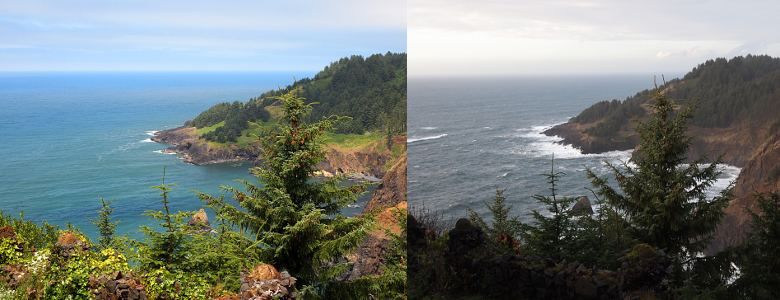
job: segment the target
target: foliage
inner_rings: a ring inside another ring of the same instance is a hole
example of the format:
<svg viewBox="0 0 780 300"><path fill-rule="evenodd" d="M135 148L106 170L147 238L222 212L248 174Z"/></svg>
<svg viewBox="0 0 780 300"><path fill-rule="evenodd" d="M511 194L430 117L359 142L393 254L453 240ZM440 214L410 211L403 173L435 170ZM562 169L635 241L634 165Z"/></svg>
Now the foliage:
<svg viewBox="0 0 780 300"><path fill-rule="evenodd" d="M143 284L146 288L149 299L157 299L161 296L165 296L169 299L175 300L194 299L210 299L211 294L210 290L210 286L208 282L199 276L189 273L181 271L170 271L167 267L162 267L144 274L144 279ZM178 289L176 283L178 282L179 284Z"/></svg>
<svg viewBox="0 0 780 300"><path fill-rule="evenodd" d="M411 253L419 263L408 275L407 280L409 284L409 298L413 299L417 299L434 294L444 292L454 285L455 280L445 262L443 251L447 248L449 237L448 233L436 238L432 239L423 253Z"/></svg>
<svg viewBox="0 0 780 300"><path fill-rule="evenodd" d="M92 299L91 291L88 284L93 267L90 263L90 252L83 254L75 254L71 256L69 260L65 261L64 257L57 255L52 255L50 269L46 271L46 278L53 283L46 286L44 293L49 299L81 299L85 300ZM56 253L57 249L51 249L52 253ZM55 243L51 247L58 247Z"/></svg>
<svg viewBox="0 0 780 300"><path fill-rule="evenodd" d="M595 136L604 137L613 136L619 131L620 127L628 121L629 116L640 117L644 116L645 110L641 106L646 100L649 92L645 90L632 97L628 98L622 102L616 100L599 102L586 109L577 116L573 118L570 122L582 124L592 123L603 119L603 121L585 130L585 133Z"/></svg>
<svg viewBox="0 0 780 300"><path fill-rule="evenodd" d="M28 220L24 220L24 216L23 212L20 213L19 218L4 214L2 209L0 211L0 227L11 226L17 236L17 239L21 238L25 241L27 246L39 249L44 248L47 244L56 242L59 235L59 226L51 225L44 221L39 225L32 221Z"/></svg>
<svg viewBox="0 0 780 300"><path fill-rule="evenodd" d="M426 207L424 202L419 206L409 205L409 214L412 215L420 226L427 230L427 235L432 239L439 237L444 236L447 231L455 226L455 219L451 215L448 219L441 211L432 211Z"/></svg>
<svg viewBox="0 0 780 300"><path fill-rule="evenodd" d="M20 249L17 242L23 242L23 240L18 238L16 243L11 241L10 239L0 238L0 265L12 264L17 263L21 261L23 256L22 251L24 249Z"/></svg>
<svg viewBox="0 0 780 300"><path fill-rule="evenodd" d="M379 131L389 136L395 135L406 131L406 53L387 53L385 55L377 54L365 58L359 55L343 58L327 66L312 79L304 78L285 88L288 91L294 89L302 94L302 99L307 99L307 103L321 103L304 121L311 123L332 115L348 116L353 119L345 119L331 128L337 133L348 134L362 134L367 131ZM247 129L249 122L268 121L271 114L264 108L275 103L283 94L281 90L277 91L271 90L251 99L244 103L235 100L232 104L226 102L214 106L203 112L192 121L190 125L201 129L225 121L224 125L202 135L201 138L209 141L223 143L236 143L243 130Z"/></svg>
<svg viewBox="0 0 780 300"><path fill-rule="evenodd" d="M261 178L262 188L243 180L246 192L230 187L223 187L233 193L242 210L224 202L224 197L215 198L201 193L201 198L218 208L217 212L230 224L248 231L252 251L260 260L272 263L279 269L286 269L304 285L311 285L319 289L325 288L328 283L344 271L345 264L337 264L331 268L325 264L355 249L368 233L374 223L372 216L359 217L348 219L340 215L340 210L348 205L356 202L357 196L365 191L367 183L346 187L339 187L338 183L344 176L332 178L319 183L308 181L314 174L313 168L324 159L326 152L318 138L324 131L332 128L334 124L343 118L333 116L312 124L304 124L303 119L311 110L312 103L307 104L295 93L284 94L278 98L284 105L284 119L287 125L278 130L270 130L268 138L262 140L266 159L264 167L253 170Z"/></svg>
<svg viewBox="0 0 780 300"><path fill-rule="evenodd" d="M97 211L99 215L98 220L94 220L90 218L86 217L93 224L98 227L101 237L97 238L100 244L96 246L98 251L115 247L120 242L114 238L115 228L120 221L111 222L111 215L116 208L110 208L109 206L115 199L107 202L100 196L102 206L101 210Z"/></svg>
<svg viewBox="0 0 780 300"><path fill-rule="evenodd" d="M177 186L174 184L165 184L165 169L164 167L162 185L150 187L161 192L158 196L164 198L160 201L164 204L165 211L147 211L142 214L158 221L160 226L164 227L167 232L158 232L146 225L141 225L139 232L143 233L146 237L143 242L139 241L132 241L132 245L136 248L137 252L135 259L143 269L158 269L166 266L174 270L187 270L189 263L188 257L192 248L192 240L187 236L186 225L182 222L193 213L181 213L171 214L169 210L168 193L172 191L171 186Z"/></svg>
<svg viewBox="0 0 780 300"><path fill-rule="evenodd" d="M744 243L735 249L735 260L740 269L740 275L729 288L731 294L729 298L752 299L777 299L780 295L780 254L777 249L780 244L780 194L773 192L768 194L758 193L754 195L762 215L760 215L746 208L745 210L752 218L751 230L748 234Z"/></svg>
<svg viewBox="0 0 780 300"><path fill-rule="evenodd" d="M402 229L402 234L396 234L385 228L385 234L390 238L391 242L387 252L384 256L384 266L380 268L380 275L371 275L362 277L350 282L344 282L338 283L338 288L333 288L326 290L327 294L323 295L325 299L406 299L407 275L407 243L405 234L407 230L406 215L406 209L392 210L397 220Z"/></svg>
<svg viewBox="0 0 780 300"><path fill-rule="evenodd" d="M719 58L702 63L684 76L682 80L676 78L666 84L668 96L678 99L688 99L701 98L709 100L701 104L697 114L690 119L691 125L709 128L718 127L727 127L740 122L747 122L751 126L767 124L774 121L780 109L780 102L776 101L780 94L780 58L773 58L766 55L748 55L744 57L738 56L730 60ZM593 123L603 119L604 121L584 131L594 136L614 136L627 119L628 114L641 118L645 111L641 106L652 93L646 89L622 102L616 100L599 102L587 109L570 121L581 124ZM777 126L771 126L770 133L776 131Z"/></svg>
<svg viewBox="0 0 780 300"><path fill-rule="evenodd" d="M539 253L549 254L553 259L557 260L564 259L565 254L571 254L576 253L575 243L577 227L576 222L574 219L575 213L569 207L578 199L567 197L558 197L555 193L555 184L564 173L554 171L554 157L551 163L551 173L542 175L547 178L550 185L551 196L534 195L533 198L547 206L547 210L552 215L548 217L536 210L532 210L532 215L535 221L535 227L523 223L523 240L527 243L527 247Z"/></svg>
<svg viewBox="0 0 780 300"><path fill-rule="evenodd" d="M391 240L389 251L385 256L384 267L380 270L381 273L375 281L376 282L372 287L372 294L376 295L376 299L406 299L407 275L407 241L406 237L407 227L407 215L405 209L393 210L402 232L401 234L395 234L388 229L385 229L385 233Z"/></svg>
<svg viewBox="0 0 780 300"><path fill-rule="evenodd" d="M219 209L219 204L224 202L224 195L216 199L212 199L210 195L198 193L202 201L210 202L205 206L217 212L211 227L215 227L216 234L205 234L193 236L193 248L189 259L191 266L191 271L197 274L213 285L222 287L235 293L239 293L240 285L240 272L250 270L255 266L263 262L258 255L257 248L260 244L251 239L256 233L250 232L244 227L233 226Z"/></svg>
<svg viewBox="0 0 780 300"><path fill-rule="evenodd" d="M622 194L607 184L606 180L598 178L591 170L587 171L588 177L594 180L592 184L598 190L597 195L604 197L606 202L614 204L632 228L628 231L638 240L657 248L667 249L668 253L686 263L706 247L723 215L722 209L728 205L729 198L727 194L711 199L705 199L705 192L712 184L720 173L716 167L721 163L722 155L707 167L700 167L706 156L701 157L687 167L683 165L685 154L690 147L693 137L685 136L697 104L692 102L678 112L675 112L675 102L657 89L651 106L652 116L647 123L638 120L636 126L641 142L631 161L637 166L633 167L623 162L623 171L614 165L607 163L614 175ZM679 272L683 269L678 264L675 269Z"/></svg>
<svg viewBox="0 0 780 300"><path fill-rule="evenodd" d="M223 143L228 142L236 142L242 131L248 128L250 122L260 120L266 123L270 118L270 113L265 108L266 105L259 99L252 98L245 103L237 101L230 103L226 102L218 104L199 114L189 125L199 128L208 127L225 121L223 126L218 127L213 131L205 133L201 138L210 141Z"/></svg>
<svg viewBox="0 0 780 300"><path fill-rule="evenodd" d="M500 190L496 186L496 194L492 199L491 204L484 200L482 201L492 214L493 218L491 225L489 225L473 210L468 208L470 221L475 225L484 229L488 236L488 241L493 242L496 246L501 241L509 241L509 245L504 245L510 248L516 246L512 242L515 238L519 237L522 230L522 223L518 221L519 215L512 218L508 215L513 205L505 206L506 197L503 194L506 189Z"/></svg>

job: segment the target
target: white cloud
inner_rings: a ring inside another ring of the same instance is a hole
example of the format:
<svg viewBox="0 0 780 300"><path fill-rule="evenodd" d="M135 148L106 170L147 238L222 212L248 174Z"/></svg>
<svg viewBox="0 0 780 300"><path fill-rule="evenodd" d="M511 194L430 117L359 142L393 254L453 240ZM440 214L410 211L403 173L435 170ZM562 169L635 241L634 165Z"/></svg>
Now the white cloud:
<svg viewBox="0 0 780 300"><path fill-rule="evenodd" d="M410 76L461 73L466 74L481 73L522 74L549 73L686 71L707 59L732 55L761 54L780 55L780 52L762 52L780 48L780 44L747 43L747 41L780 41L780 20L773 15L780 10L780 1L753 1L737 3L723 0L705 1L639 1L593 0L585 2L575 0L533 1L490 0L477 2L462 0L409 0L408 40L409 44Z"/></svg>
<svg viewBox="0 0 780 300"><path fill-rule="evenodd" d="M709 47L701 48L696 47L690 49L674 51L660 52L655 56L662 59L676 56L689 57L707 57L711 56L715 54Z"/></svg>

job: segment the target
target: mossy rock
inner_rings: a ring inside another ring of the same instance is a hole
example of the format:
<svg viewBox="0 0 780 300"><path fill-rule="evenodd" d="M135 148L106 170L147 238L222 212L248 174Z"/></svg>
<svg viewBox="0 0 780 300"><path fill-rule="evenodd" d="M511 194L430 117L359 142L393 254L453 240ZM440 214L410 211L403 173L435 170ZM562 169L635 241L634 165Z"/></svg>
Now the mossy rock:
<svg viewBox="0 0 780 300"><path fill-rule="evenodd" d="M646 244L636 244L630 254L626 254L626 259L650 259L658 257L658 253L650 246Z"/></svg>
<svg viewBox="0 0 780 300"><path fill-rule="evenodd" d="M465 218L460 218L456 223L456 224L455 228L459 230L467 230L471 228L472 226L472 225L469 219Z"/></svg>

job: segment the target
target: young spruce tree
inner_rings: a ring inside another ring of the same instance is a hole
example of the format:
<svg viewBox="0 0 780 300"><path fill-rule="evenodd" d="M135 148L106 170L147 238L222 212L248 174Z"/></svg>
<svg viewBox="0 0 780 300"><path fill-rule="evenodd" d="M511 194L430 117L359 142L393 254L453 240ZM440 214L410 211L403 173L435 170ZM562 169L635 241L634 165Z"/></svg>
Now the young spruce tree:
<svg viewBox="0 0 780 300"><path fill-rule="evenodd" d="M284 93L277 98L283 103L283 117L287 125L277 129L266 129L268 136L259 140L263 143L264 166L252 170L261 178L259 186L246 181L240 181L246 186L245 191L230 187L223 187L233 193L241 209L224 202L219 198L201 194L204 200L219 207L218 214L223 216L234 225L247 230L255 239L255 250L264 262L272 264L281 270L287 270L292 276L297 277L305 295L308 290L320 292L335 278L343 273L347 264L335 264L331 263L356 248L369 232L375 222L372 216L357 217L348 219L340 215L340 210L350 204L355 203L358 196L365 191L367 183L341 188L338 183L345 179L345 175L328 179L322 182L311 181L315 166L324 159L327 152L323 147L320 136L344 117L332 116L312 124L303 124L303 118L310 113L312 103L306 104L303 98L297 97L297 87L294 92Z"/></svg>
<svg viewBox="0 0 780 300"><path fill-rule="evenodd" d="M722 162L722 154L712 163L707 166L701 167L707 156L702 156L689 165L685 165L686 153L693 141L693 137L685 135L698 104L693 101L676 111L678 104L656 88L654 100L650 105L652 116L645 122L637 120L636 128L641 141L631 160L636 166L631 166L624 161L621 168L608 163L622 193L617 192L605 179L598 178L589 168L587 172L598 195L605 198L606 203L615 203L631 227L629 231L637 240L665 250L673 257L678 257L682 263L688 262L706 247L723 215L722 209L728 205L729 197L725 195L707 200L705 192L715 181L720 172L716 166ZM676 271L682 271L678 264Z"/></svg>

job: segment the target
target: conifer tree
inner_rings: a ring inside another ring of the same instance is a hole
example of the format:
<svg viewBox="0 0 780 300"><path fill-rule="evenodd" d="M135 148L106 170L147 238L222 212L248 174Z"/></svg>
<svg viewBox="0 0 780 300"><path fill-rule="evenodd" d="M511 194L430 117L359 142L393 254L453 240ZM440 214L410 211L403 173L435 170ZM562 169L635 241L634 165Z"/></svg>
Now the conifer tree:
<svg viewBox="0 0 780 300"><path fill-rule="evenodd" d="M115 232L115 228L120 221L111 222L111 215L116 208L110 208L109 206L115 199L107 202L101 197L100 197L102 204L101 210L97 211L99 215L98 219L96 220L86 217L91 223L98 227L101 237L98 238L99 244L97 248L98 251L110 248L116 248L118 241L114 236Z"/></svg>
<svg viewBox="0 0 780 300"><path fill-rule="evenodd" d="M540 253L551 255L554 260L562 259L577 252L573 248L575 244L577 235L576 232L577 228L575 218L574 220L575 212L570 209L576 198L556 196L555 184L564 173L562 172L555 172L554 165L554 156L551 163L551 170L549 174L540 174L547 178L550 185L551 196L534 195L533 198L541 203L545 204L550 215L548 217L536 210L532 210L531 214L535 220L536 226L531 226L527 224L523 224L523 237L528 247Z"/></svg>
<svg viewBox="0 0 780 300"><path fill-rule="evenodd" d="M343 273L347 264L332 264L336 259L355 249L368 233L375 222L372 215L347 219L340 214L340 210L355 202L358 196L365 191L367 183L342 188L337 184L346 178L344 174L318 183L310 180L314 175L314 167L325 158L326 152L319 137L344 117L332 116L312 124L303 124L303 118L310 113L313 103L305 104L304 98L298 97L296 87L294 91L277 97L283 104L285 126L266 130L269 134L261 139L265 161L263 167L254 168L253 172L261 178L258 185L242 180L242 184L246 186L245 191L230 187L222 187L233 194L241 209L224 202L220 199L201 193L201 198L219 208L217 213L239 228L247 229L251 236L255 237L253 248L264 262L272 264L281 270L287 270L311 291L318 286L322 287Z"/></svg>
<svg viewBox="0 0 780 300"><path fill-rule="evenodd" d="M170 213L168 195L173 190L170 186L177 186L171 183L165 185L165 166L164 168L162 185L149 188L162 192L158 196L162 197L161 203L164 205L164 211L146 211L142 214L159 221L159 225L165 229L165 232L158 232L152 228L146 225L141 225L139 232L143 233L146 237L143 242L139 241L132 241L133 246L137 248L137 260L142 268L153 269L157 269L161 267L165 267L175 270L186 270L189 268L188 259L189 253L192 248L192 242L188 235L187 227L184 220L189 217L193 213L186 212Z"/></svg>
<svg viewBox="0 0 780 300"><path fill-rule="evenodd" d="M683 163L694 137L685 135L699 102L692 101L677 111L678 104L656 88L654 100L650 105L652 116L645 122L638 120L636 127L641 141L631 160L635 166L622 162L622 168L608 163L621 192L617 192L605 179L599 178L588 168L587 173L599 196L605 197L605 203L614 203L623 214L622 218L630 222L630 232L637 240L665 250L672 256L681 258L683 263L705 249L723 215L722 209L728 205L729 198L726 193L712 199L707 199L705 192L715 181L720 172L716 166L722 162L722 154L713 163L702 167L707 155L700 157L688 166Z"/></svg>

